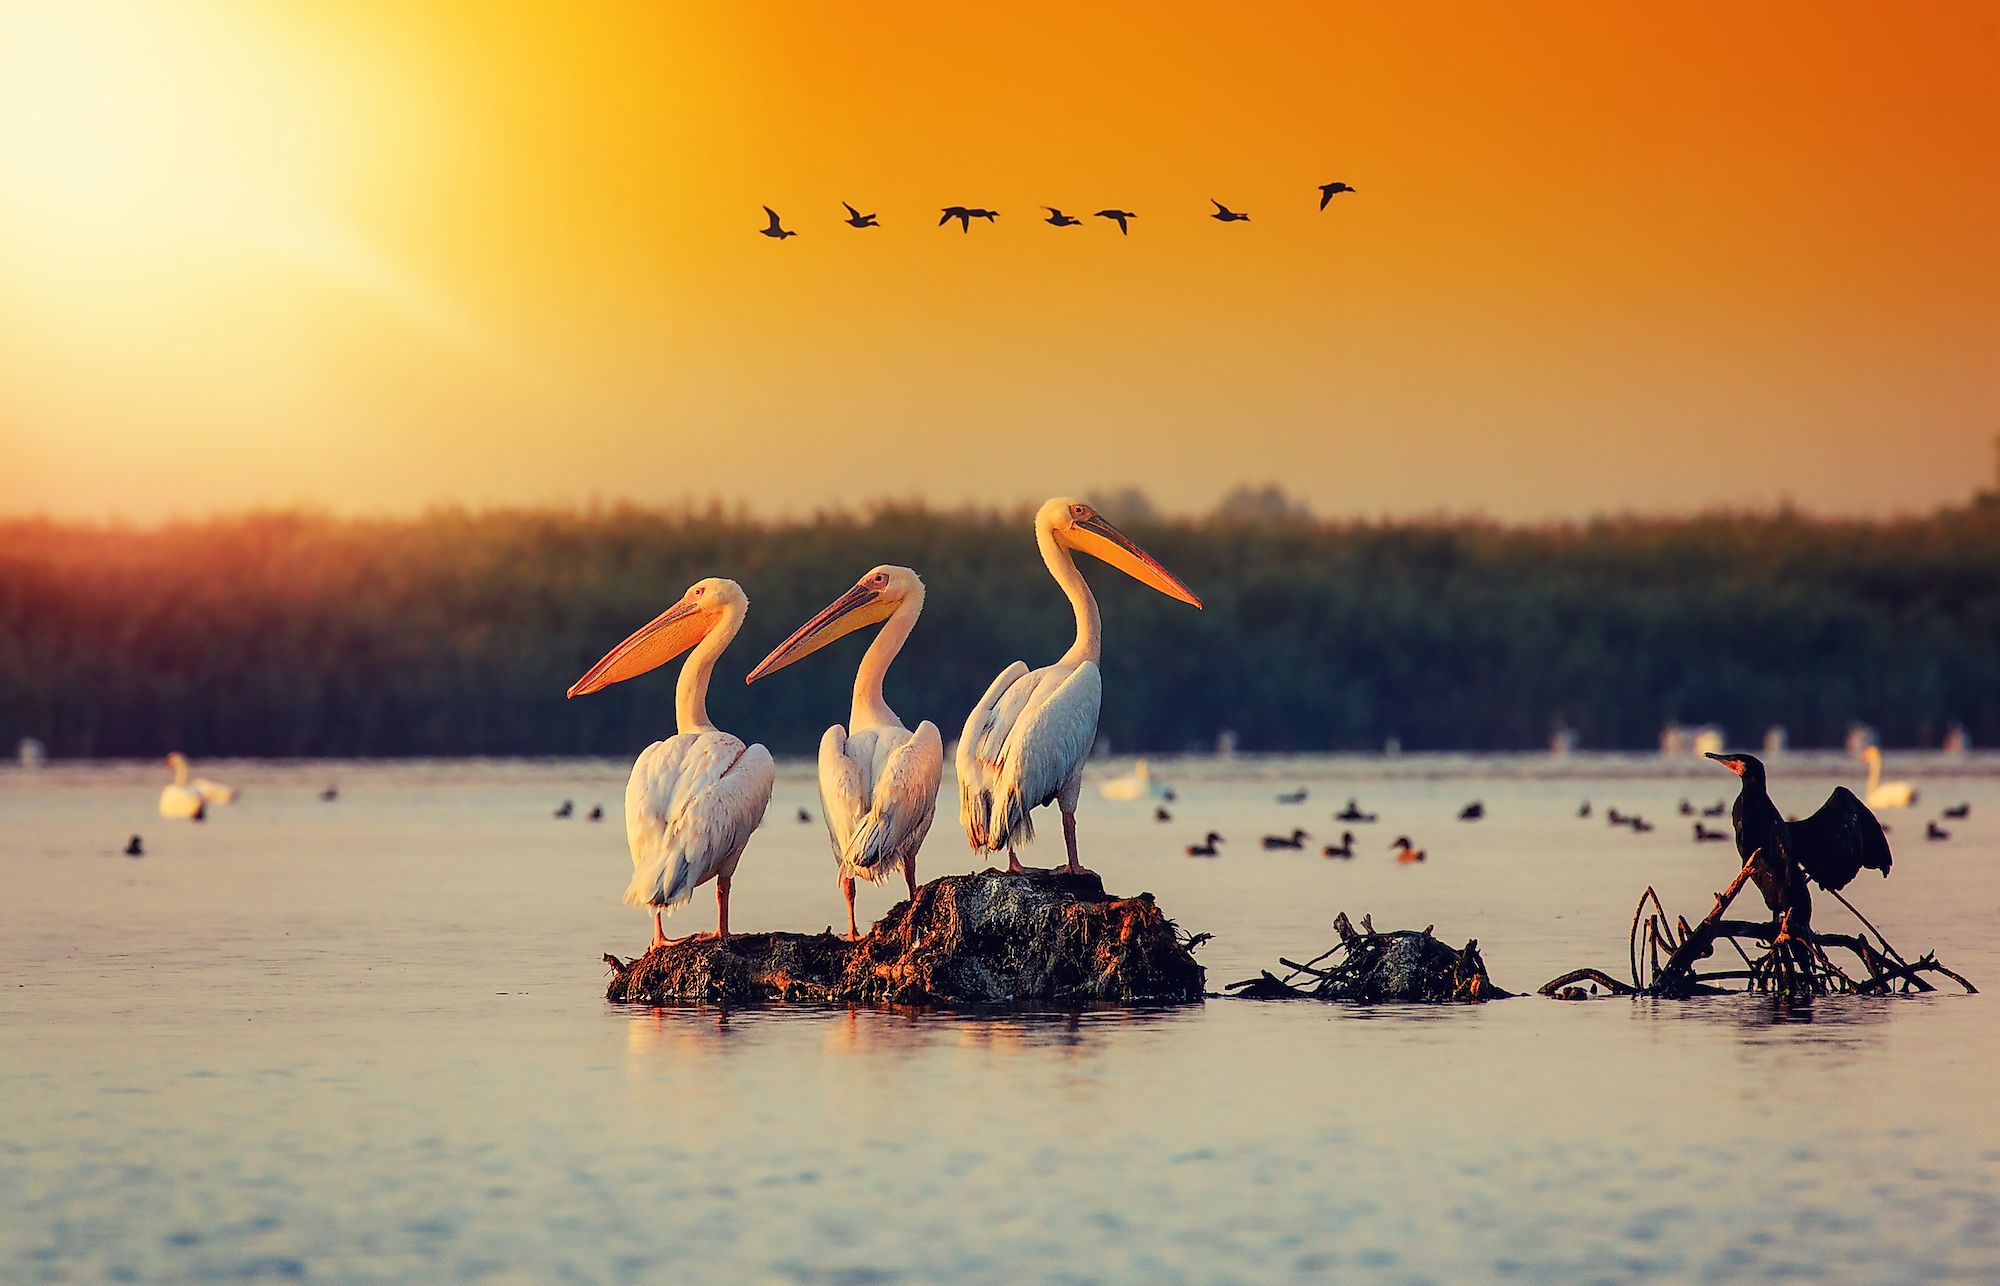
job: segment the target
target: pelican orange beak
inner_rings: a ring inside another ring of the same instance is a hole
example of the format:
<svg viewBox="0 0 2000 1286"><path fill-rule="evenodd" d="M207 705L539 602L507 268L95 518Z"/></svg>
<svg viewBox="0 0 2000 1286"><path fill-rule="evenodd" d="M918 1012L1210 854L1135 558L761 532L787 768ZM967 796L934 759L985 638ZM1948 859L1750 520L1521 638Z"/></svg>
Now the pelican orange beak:
<svg viewBox="0 0 2000 1286"><path fill-rule="evenodd" d="M884 597L881 591L858 584L805 623L767 656L746 677L746 685L785 667L847 634L887 619L894 612L898 599Z"/></svg>
<svg viewBox="0 0 2000 1286"><path fill-rule="evenodd" d="M684 598L619 644L568 689L567 697L571 698L596 692L613 684L636 677L672 660L695 646L708 632L712 625L712 613L703 611L700 605Z"/></svg>
<svg viewBox="0 0 2000 1286"><path fill-rule="evenodd" d="M1069 530L1069 539L1075 548L1107 563L1159 592L1200 609L1203 603L1181 581L1141 547L1097 513L1074 523Z"/></svg>
<svg viewBox="0 0 2000 1286"><path fill-rule="evenodd" d="M1739 758L1723 754L1708 752L1706 757L1721 763L1737 776L1742 777L1745 767L1744 762Z"/></svg>

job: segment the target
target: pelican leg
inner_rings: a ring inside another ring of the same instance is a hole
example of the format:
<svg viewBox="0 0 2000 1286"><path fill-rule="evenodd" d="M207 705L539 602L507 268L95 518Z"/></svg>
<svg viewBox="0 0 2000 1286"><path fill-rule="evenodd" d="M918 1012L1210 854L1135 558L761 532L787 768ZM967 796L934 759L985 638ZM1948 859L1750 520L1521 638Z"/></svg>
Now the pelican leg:
<svg viewBox="0 0 2000 1286"><path fill-rule="evenodd" d="M663 913L661 909L656 908L654 914L654 934L648 950L667 945L668 939L664 936L662 919Z"/></svg>
<svg viewBox="0 0 2000 1286"><path fill-rule="evenodd" d="M856 925L854 909L855 901L855 879L850 876L843 876L840 880L840 884L847 908L848 927L847 936L849 941L857 940L859 936Z"/></svg>
<svg viewBox="0 0 2000 1286"><path fill-rule="evenodd" d="M1065 841L1068 857L1068 863L1065 869L1067 874L1095 874L1078 863L1078 848L1076 832L1076 822L1074 813L1066 811L1062 813Z"/></svg>
<svg viewBox="0 0 2000 1286"><path fill-rule="evenodd" d="M729 898L731 878L727 873L717 876L718 927L715 935L718 942L725 941L729 938L728 920Z"/></svg>
<svg viewBox="0 0 2000 1286"><path fill-rule="evenodd" d="M910 899L914 905L917 893L916 866L916 857L913 853L906 861L904 865L904 871Z"/></svg>
<svg viewBox="0 0 2000 1286"><path fill-rule="evenodd" d="M1018 874L1024 871L1018 860L1014 847L1010 844L1008 847L1009 865L1009 872Z"/></svg>

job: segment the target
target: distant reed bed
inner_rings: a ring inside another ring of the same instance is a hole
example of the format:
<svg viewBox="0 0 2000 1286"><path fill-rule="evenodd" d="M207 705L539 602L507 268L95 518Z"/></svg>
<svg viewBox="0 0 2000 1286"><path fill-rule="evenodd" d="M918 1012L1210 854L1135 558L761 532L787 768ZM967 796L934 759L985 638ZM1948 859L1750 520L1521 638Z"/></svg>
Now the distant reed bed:
<svg viewBox="0 0 2000 1286"><path fill-rule="evenodd" d="M890 697L907 718L934 718L949 740L994 673L1017 656L1039 665L1067 647L1071 617L1035 554L1027 515L889 506L803 521L763 522L721 508L443 511L400 520L270 512L141 528L0 519L0 737L41 736L58 755L210 755L625 754L672 729L671 673L570 703L563 691L600 654L706 574L736 577L754 600L750 621L722 668L711 705L718 722L786 753L809 751L828 722L844 720L858 638L745 691L739 677L791 629L877 562L908 563L927 580L927 612L890 680ZM1852 718L1872 721L1890 743L1934 744L1954 718L1988 745L2000 736L2000 507L1989 503L1891 522L1830 521L1782 512L1519 527L1477 521L1321 522L1280 505L1245 514L1164 520L1105 506L1207 600L1199 614L1090 563L1107 625L1104 731L1118 751L1205 749L1228 727L1247 751L1374 749L1393 735L1409 750L1539 748L1557 722L1575 727L1585 747L1650 747L1664 721L1719 721L1746 742L1777 722L1801 745L1837 743Z"/></svg>

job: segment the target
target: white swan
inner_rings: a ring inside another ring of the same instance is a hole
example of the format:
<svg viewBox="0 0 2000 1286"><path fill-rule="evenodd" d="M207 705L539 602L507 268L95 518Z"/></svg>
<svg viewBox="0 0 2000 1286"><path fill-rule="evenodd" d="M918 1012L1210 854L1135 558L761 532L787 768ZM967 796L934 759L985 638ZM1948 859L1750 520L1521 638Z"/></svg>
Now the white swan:
<svg viewBox="0 0 2000 1286"><path fill-rule="evenodd" d="M1918 797L1917 789L1912 783L1905 781L1882 782L1881 777L1881 752L1877 746L1871 744L1864 747L1863 757L1870 767L1865 801L1870 808L1900 808L1912 806Z"/></svg>
<svg viewBox="0 0 2000 1286"><path fill-rule="evenodd" d="M186 759L177 752L167 756L165 763L176 773L174 780L162 789L159 802L159 812L162 818L202 820L205 815L206 802L201 793L188 781L188 765Z"/></svg>
<svg viewBox="0 0 2000 1286"><path fill-rule="evenodd" d="M1130 774L1108 780L1100 784L1099 790L1101 798L1114 801L1134 801L1149 798L1163 793L1161 785L1153 780L1147 760L1139 758Z"/></svg>
<svg viewBox="0 0 2000 1286"><path fill-rule="evenodd" d="M177 751L168 756L168 763L176 768L177 782L183 782L200 796L204 802L214 805L233 805L239 792L234 788L204 777L187 778L187 759Z"/></svg>

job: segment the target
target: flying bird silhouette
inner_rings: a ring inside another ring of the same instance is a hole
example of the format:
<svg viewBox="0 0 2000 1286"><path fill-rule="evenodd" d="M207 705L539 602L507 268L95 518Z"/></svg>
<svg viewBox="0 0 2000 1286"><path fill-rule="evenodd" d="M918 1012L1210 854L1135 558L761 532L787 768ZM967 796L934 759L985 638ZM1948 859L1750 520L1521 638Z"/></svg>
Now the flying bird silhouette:
<svg viewBox="0 0 2000 1286"><path fill-rule="evenodd" d="M1049 211L1049 217L1044 221L1050 224L1059 227L1075 226L1080 224L1081 220L1063 213L1060 209L1044 206L1043 208Z"/></svg>
<svg viewBox="0 0 2000 1286"><path fill-rule="evenodd" d="M797 235L794 231L783 229L780 222L780 216L766 205L763 209L769 219L768 226L764 229L759 230L761 234L774 239L782 239Z"/></svg>
<svg viewBox="0 0 2000 1286"><path fill-rule="evenodd" d="M856 228L863 228L880 227L875 214L863 214L850 204L842 202L849 215L845 222Z"/></svg>
<svg viewBox="0 0 2000 1286"><path fill-rule="evenodd" d="M1132 212L1115 209L1107 209L1095 212L1095 217L1107 218L1115 221L1121 229L1121 235L1129 235L1128 220L1137 216Z"/></svg>
<svg viewBox="0 0 2000 1286"><path fill-rule="evenodd" d="M1318 186L1321 194L1319 209L1323 211L1334 196L1343 193L1353 193L1357 190L1344 182L1337 181Z"/></svg>
<svg viewBox="0 0 2000 1286"><path fill-rule="evenodd" d="M1236 212L1227 207L1222 203L1211 198L1211 203L1216 206L1216 211L1210 217L1219 221L1227 222L1238 221L1250 221L1250 216L1246 213Z"/></svg>
<svg viewBox="0 0 2000 1286"><path fill-rule="evenodd" d="M961 222L962 232L969 232L969 224L972 218L984 219L990 223L998 217L998 212L976 207L951 206L943 208L938 226L943 226L955 217Z"/></svg>

